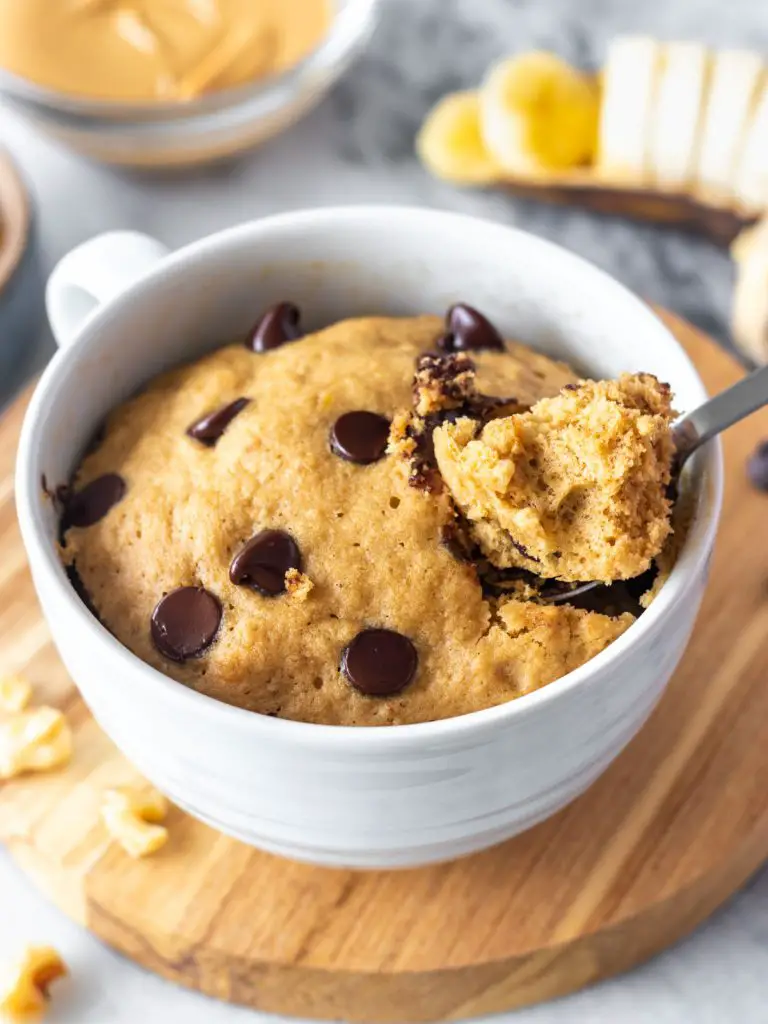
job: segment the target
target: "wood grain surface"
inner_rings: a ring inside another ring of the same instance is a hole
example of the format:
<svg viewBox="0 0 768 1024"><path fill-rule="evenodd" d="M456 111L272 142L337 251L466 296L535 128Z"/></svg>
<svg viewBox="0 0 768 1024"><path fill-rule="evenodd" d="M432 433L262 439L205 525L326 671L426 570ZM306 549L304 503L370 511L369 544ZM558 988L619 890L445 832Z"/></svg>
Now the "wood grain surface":
<svg viewBox="0 0 768 1024"><path fill-rule="evenodd" d="M15 521L11 477L15 443L25 402L23 395L0 425L0 670L24 670L35 683L37 697L65 709L76 737L72 766L60 773L17 780L0 788L0 836L16 860L65 911L101 938L150 970L216 997L295 1016L366 1021L456 1020L559 996L636 964L690 931L746 880L768 856L768 544L768 496L754 492L745 481L744 460L759 439L768 437L768 413L762 412L726 436L727 478L724 518L703 611L681 668L653 717L621 757L583 797L555 817L500 847L452 864L411 871L358 873L312 868L253 851L174 810L169 819L171 842L154 857L135 863L109 841L97 817L102 788L133 779L135 773L96 726L57 659L34 597ZM713 392L733 383L742 372L729 357L683 322L671 320Z"/></svg>
<svg viewBox="0 0 768 1024"><path fill-rule="evenodd" d="M706 201L689 195L648 188L602 182L594 173L576 172L558 179L543 181L529 178L507 179L499 186L517 197L559 205L577 205L597 213L678 227L702 235L723 246L728 246L743 229L754 223L759 218L755 212Z"/></svg>

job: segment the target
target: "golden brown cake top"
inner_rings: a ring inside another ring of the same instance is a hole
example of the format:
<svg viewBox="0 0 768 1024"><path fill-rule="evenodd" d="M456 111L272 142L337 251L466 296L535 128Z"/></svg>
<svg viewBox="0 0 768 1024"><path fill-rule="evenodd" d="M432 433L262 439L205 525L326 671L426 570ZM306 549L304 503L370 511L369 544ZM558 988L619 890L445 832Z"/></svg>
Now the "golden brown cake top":
<svg viewBox="0 0 768 1024"><path fill-rule="evenodd" d="M78 468L65 509L63 558L81 592L104 624L136 655L165 674L210 696L265 714L327 724L392 724L446 718L502 703L552 681L597 654L634 621L639 605L628 611L613 599L597 609L541 602L536 577L518 569L497 571L475 550L448 489L442 485L430 445L435 425L454 418L459 430L468 412L483 419L536 403L579 379L568 367L520 345L468 329L466 351L445 351L444 326L438 317L351 319L302 337L296 310L284 304L262 316L246 343L232 344L159 377L109 416L104 435Z"/></svg>

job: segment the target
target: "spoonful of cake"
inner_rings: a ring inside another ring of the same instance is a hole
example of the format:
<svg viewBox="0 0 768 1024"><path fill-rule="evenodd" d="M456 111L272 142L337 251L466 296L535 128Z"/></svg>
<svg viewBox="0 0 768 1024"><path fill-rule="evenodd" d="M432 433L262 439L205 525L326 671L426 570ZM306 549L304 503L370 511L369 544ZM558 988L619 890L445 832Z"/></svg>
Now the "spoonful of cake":
<svg viewBox="0 0 768 1024"><path fill-rule="evenodd" d="M675 419L671 389L650 374L622 375L618 380L586 381L566 386L558 395L540 400L528 410L482 423L468 416L440 425L433 434L436 461L442 477L466 521L474 542L495 568L521 568L540 577L573 585L553 594L548 600L565 600L595 586L636 577L648 569L672 531L670 519L680 471L690 456L711 438L768 403L768 370L765 366L690 413Z"/></svg>

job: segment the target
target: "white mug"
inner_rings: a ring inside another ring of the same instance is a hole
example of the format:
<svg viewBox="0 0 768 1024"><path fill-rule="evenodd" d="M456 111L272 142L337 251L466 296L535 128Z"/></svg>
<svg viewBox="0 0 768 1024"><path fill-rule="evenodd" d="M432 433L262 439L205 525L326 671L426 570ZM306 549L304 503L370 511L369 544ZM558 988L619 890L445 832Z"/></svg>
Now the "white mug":
<svg viewBox="0 0 768 1024"><path fill-rule="evenodd" d="M157 241L130 232L101 236L71 252L53 272L47 294L51 325L61 348L44 373L26 415L18 456L17 497L21 527L37 592L62 659L102 728L140 771L181 807L220 830L268 851L320 864L372 868L411 866L467 854L513 836L565 806L593 782L637 732L658 700L685 648L701 599L720 508L722 473L720 447L713 443L693 461L690 483L697 499L694 520L671 576L648 611L606 650L567 676L510 703L445 721L375 728L325 726L266 717L220 703L169 679L128 652L89 612L72 589L57 555L55 512L41 492L41 476L54 483L67 481L94 429L108 411L160 371L244 333L263 308L280 299L296 301L309 328L359 314L439 313L456 300L478 306L508 335L607 378L625 371L648 371L671 383L681 412L706 398L698 374L672 335L647 307L604 273L552 244L504 226L452 214L410 208L352 207L285 214L230 229L169 255Z"/></svg>

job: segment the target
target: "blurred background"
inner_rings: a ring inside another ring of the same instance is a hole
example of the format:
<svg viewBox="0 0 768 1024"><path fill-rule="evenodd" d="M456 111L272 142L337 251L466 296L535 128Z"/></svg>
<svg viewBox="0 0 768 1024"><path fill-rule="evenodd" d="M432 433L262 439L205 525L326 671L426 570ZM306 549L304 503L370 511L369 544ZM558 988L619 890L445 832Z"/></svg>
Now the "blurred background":
<svg viewBox="0 0 768 1024"><path fill-rule="evenodd" d="M476 87L492 62L508 54L533 49L550 49L581 67L599 68L610 40L618 34L643 33L664 40L692 40L719 47L747 47L768 55L768 0L469 0L380 0L379 25L368 47L323 101L298 123L251 153L208 167L178 171L125 171L93 163L45 137L8 105L0 101L0 143L12 156L30 190L33 214L32 244L22 283L23 310L9 320L0 316L0 408L48 361L55 347L44 321L42 282L58 260L76 244L104 230L128 228L149 233L173 248L230 225L280 211L335 204L398 203L456 210L516 225L561 243L608 271L646 299L672 309L728 346L734 265L725 247L676 229L599 216L574 207L554 207L513 198L499 190L461 189L430 176L414 153L414 138L432 105L449 91ZM765 872L690 939L634 972L561 1003L522 1011L521 1024L645 1022L717 1024L728 1021L750 1024L768 1020L768 917L768 876ZM0 849L0 922L8 921L7 945L30 919L68 950L73 967L89 977L63 1021L157 1020L149 1007L169 1006L167 1021L254 1020L248 1011L217 1007L137 971L62 918L15 872Z"/></svg>
<svg viewBox="0 0 768 1024"><path fill-rule="evenodd" d="M492 60L512 52L534 48L552 49L580 66L599 67L609 40L618 33L644 32L662 39L692 39L719 46L744 46L768 52L768 15L764 0L650 0L643 4L622 0L381 0L380 23L368 49L327 98L301 122L248 155L205 169L171 172L125 172L93 164L40 136L12 111L0 108L0 138L16 160L33 193L40 260L43 276L72 245L105 229L128 227L154 234L172 248L226 226L269 213L303 207L364 202L418 204L462 211L514 224L556 240L601 265L647 299L664 304L727 343L733 268L726 250L673 229L598 217L575 208L554 208L514 199L495 191L462 190L430 177L414 154L414 136L432 104L447 91L477 86ZM42 366L52 351L52 342L41 322L0 383L0 402L5 402L24 378Z"/></svg>

